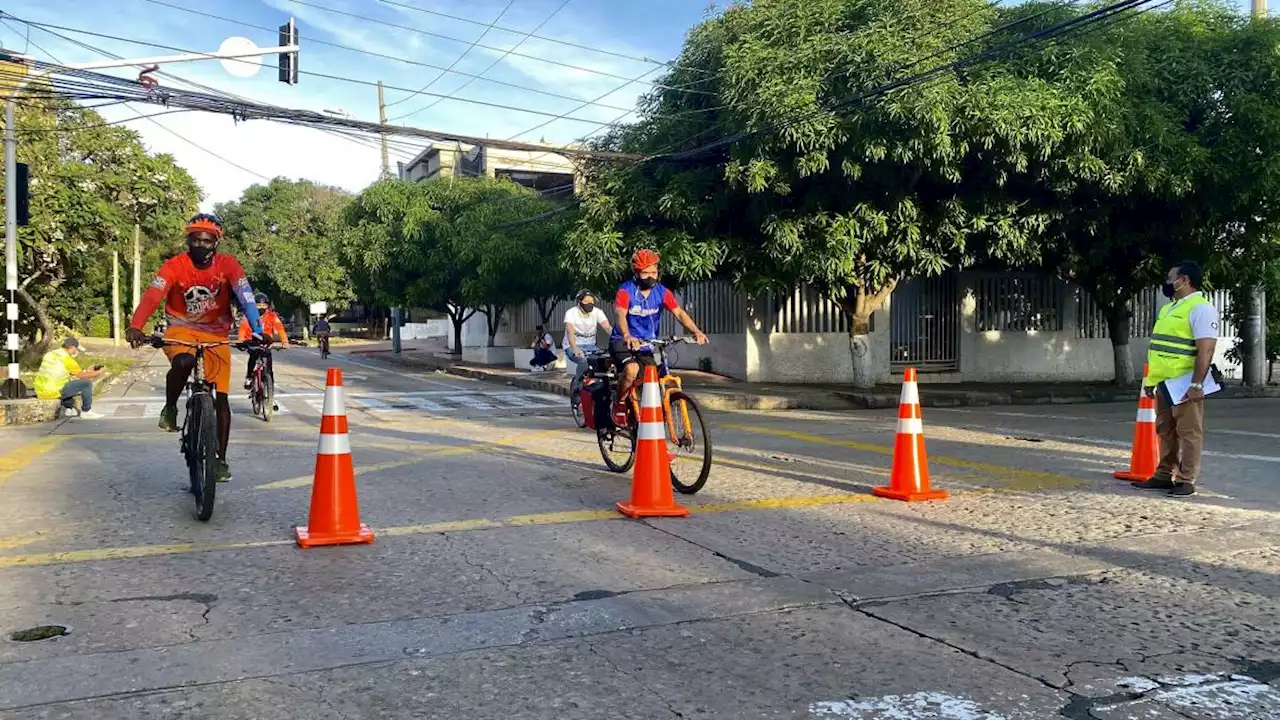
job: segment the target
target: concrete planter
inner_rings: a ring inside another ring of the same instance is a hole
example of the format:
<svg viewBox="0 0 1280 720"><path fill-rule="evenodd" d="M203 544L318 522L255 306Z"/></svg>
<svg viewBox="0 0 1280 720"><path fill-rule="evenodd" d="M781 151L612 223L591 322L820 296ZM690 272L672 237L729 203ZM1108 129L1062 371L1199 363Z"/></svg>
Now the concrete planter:
<svg viewBox="0 0 1280 720"><path fill-rule="evenodd" d="M510 365L513 361L513 352L516 348L508 347L463 347L462 361L467 362L491 365Z"/></svg>
<svg viewBox="0 0 1280 720"><path fill-rule="evenodd" d="M513 361L514 368L528 371L532 369L531 363L535 351L531 348L514 348ZM556 360L548 366L557 369L565 369L568 364L562 350L556 350Z"/></svg>

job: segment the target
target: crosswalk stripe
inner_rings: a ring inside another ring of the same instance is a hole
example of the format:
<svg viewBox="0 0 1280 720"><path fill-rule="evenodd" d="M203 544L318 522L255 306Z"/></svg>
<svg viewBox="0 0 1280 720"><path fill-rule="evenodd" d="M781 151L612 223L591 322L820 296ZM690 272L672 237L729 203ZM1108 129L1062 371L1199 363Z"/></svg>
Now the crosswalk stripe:
<svg viewBox="0 0 1280 720"><path fill-rule="evenodd" d="M496 392L492 393L456 393L447 397L433 394L429 399L420 393L405 393L401 395L378 393L378 397L363 395L348 395L348 409L362 411L372 415L404 412L446 413L452 411L474 411L489 412L543 410L559 408L563 400L559 396L543 393ZM107 418L124 420L153 419L159 416L164 404L150 399L102 399L93 407ZM307 394L276 396L277 415L295 414L300 410L317 415L323 412L323 396ZM233 396L230 403L234 415L252 415L252 404L246 396Z"/></svg>

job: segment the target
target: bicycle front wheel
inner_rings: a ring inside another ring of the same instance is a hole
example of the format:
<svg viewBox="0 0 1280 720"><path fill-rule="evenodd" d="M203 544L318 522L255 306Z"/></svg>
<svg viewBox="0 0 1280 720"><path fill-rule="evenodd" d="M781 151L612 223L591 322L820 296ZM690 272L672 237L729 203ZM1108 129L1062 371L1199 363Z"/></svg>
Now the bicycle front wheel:
<svg viewBox="0 0 1280 720"><path fill-rule="evenodd" d="M696 494L706 483L711 468L712 442L699 408L694 399L680 390L670 394L670 425L667 429L667 437L672 485L678 492L685 494Z"/></svg>
<svg viewBox="0 0 1280 720"><path fill-rule="evenodd" d="M192 425L186 448L191 487L196 506L196 516L201 521L208 521L213 513L216 492L218 465L217 421L213 398L207 392L191 397L189 421Z"/></svg>
<svg viewBox="0 0 1280 720"><path fill-rule="evenodd" d="M272 374L267 374L263 376L262 402L262 411L264 421L270 423L273 417L275 408L274 393L274 379Z"/></svg>

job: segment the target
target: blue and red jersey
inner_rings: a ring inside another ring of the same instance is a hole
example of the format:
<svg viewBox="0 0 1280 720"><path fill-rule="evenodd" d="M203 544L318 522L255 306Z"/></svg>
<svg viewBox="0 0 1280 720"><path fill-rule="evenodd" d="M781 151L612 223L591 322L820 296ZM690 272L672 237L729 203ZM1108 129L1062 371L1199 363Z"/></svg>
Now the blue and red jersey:
<svg viewBox="0 0 1280 720"><path fill-rule="evenodd" d="M646 298L633 278L620 285L615 298L615 308L626 308L628 329L632 337L642 340L653 340L659 336L659 324L662 310L674 311L679 308L675 295L661 284L654 285ZM621 340L623 336L619 327L615 325L611 334L611 340Z"/></svg>

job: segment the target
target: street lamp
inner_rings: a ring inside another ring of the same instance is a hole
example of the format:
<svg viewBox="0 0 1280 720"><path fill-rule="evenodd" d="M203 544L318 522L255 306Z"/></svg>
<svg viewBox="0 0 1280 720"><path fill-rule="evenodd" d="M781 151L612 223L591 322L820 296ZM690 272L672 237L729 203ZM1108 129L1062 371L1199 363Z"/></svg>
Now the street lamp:
<svg viewBox="0 0 1280 720"><path fill-rule="evenodd" d="M19 398L26 394L20 379L20 370L17 358L18 347L17 322L19 315L17 300L18 278L17 255L17 194L15 110L17 95L33 82L66 70L96 70L136 66L148 66L204 60L229 60L279 54L281 68L280 81L292 84L297 82L296 68L299 49L296 26L292 18L281 30L280 36L283 41L278 47L258 48L248 41L238 38L224 43L217 52L106 60L54 66L32 73L32 58L0 50L0 62L28 70L20 76L13 72L13 85L5 101L4 153L5 169L5 239L6 287L9 296L6 311L9 327L6 344L9 355L8 371L2 394L10 398Z"/></svg>

